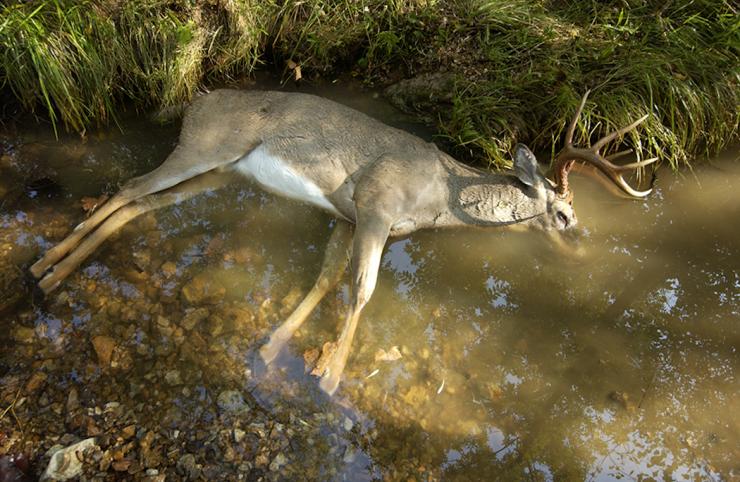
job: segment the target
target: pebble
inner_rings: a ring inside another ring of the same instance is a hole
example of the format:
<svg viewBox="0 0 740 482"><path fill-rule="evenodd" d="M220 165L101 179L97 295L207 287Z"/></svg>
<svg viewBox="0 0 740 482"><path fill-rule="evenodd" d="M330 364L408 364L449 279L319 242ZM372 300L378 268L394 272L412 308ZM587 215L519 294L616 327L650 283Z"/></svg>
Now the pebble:
<svg viewBox="0 0 740 482"><path fill-rule="evenodd" d="M206 308L198 308L188 312L183 318L180 323L181 327L187 330L191 330L198 324L205 320L209 315L209 310Z"/></svg>
<svg viewBox="0 0 740 482"><path fill-rule="evenodd" d="M26 344L30 344L34 342L35 338L35 329L23 326L18 326L13 332L12 336L14 341L18 343Z"/></svg>
<svg viewBox="0 0 740 482"><path fill-rule="evenodd" d="M94 336L91 340L99 362L101 366L107 367L111 365L111 360L116 344L114 339L108 336Z"/></svg>
<svg viewBox="0 0 740 482"><path fill-rule="evenodd" d="M269 466L270 471L276 471L278 470L287 463L287 459L284 454L280 453L278 453L272 461Z"/></svg>
<svg viewBox="0 0 740 482"><path fill-rule="evenodd" d="M171 386L176 386L182 384L181 376L179 370L171 370L165 373L165 381Z"/></svg>
<svg viewBox="0 0 740 482"><path fill-rule="evenodd" d="M243 430L237 428L233 430L233 436L234 442L238 444L239 443L243 440L247 433Z"/></svg>
<svg viewBox="0 0 740 482"><path fill-rule="evenodd" d="M225 390L220 393L217 398L217 405L223 413L237 413L249 410L249 408L240 392L235 390Z"/></svg>
<svg viewBox="0 0 740 482"><path fill-rule="evenodd" d="M166 261L168 262L163 263L161 267L161 270L163 274L166 278L169 278L175 275L177 271L177 267L175 263L171 261Z"/></svg>
<svg viewBox="0 0 740 482"><path fill-rule="evenodd" d="M26 393L30 394L35 392L39 390L43 386L47 379L46 373L42 372L35 372L30 378L26 384L25 389Z"/></svg>
<svg viewBox="0 0 740 482"><path fill-rule="evenodd" d="M343 425L345 431L351 431L354 425L353 421L348 417L345 417Z"/></svg>
<svg viewBox="0 0 740 482"><path fill-rule="evenodd" d="M184 299L191 305L208 304L216 304L223 300L225 293L225 289L218 281L208 278L205 274L200 274L195 277L183 287L181 292Z"/></svg>
<svg viewBox="0 0 740 482"><path fill-rule="evenodd" d="M55 451L52 456L42 478L54 480L68 480L79 476L82 472L84 465L77 454L96 446L96 438L88 438L71 446Z"/></svg>

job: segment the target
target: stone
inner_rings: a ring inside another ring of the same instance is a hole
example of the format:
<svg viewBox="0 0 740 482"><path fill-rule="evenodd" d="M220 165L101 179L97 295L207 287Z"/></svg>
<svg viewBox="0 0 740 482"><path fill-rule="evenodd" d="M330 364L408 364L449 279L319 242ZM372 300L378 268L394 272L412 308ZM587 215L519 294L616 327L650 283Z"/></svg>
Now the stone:
<svg viewBox="0 0 740 482"><path fill-rule="evenodd" d="M225 289L218 281L214 280L203 274L198 274L183 287L181 292L184 299L191 305L210 304L216 304L223 300L225 293Z"/></svg>
<svg viewBox="0 0 740 482"><path fill-rule="evenodd" d="M82 473L83 467L81 453L96 446L96 440L94 437L86 439L75 444L58 450L54 452L44 473L41 479L48 480L58 480L62 481L71 479L77 477Z"/></svg>
<svg viewBox="0 0 740 482"><path fill-rule="evenodd" d="M114 339L107 336L100 335L92 337L92 343L100 365L106 367L110 366L111 360L116 344Z"/></svg>
<svg viewBox="0 0 740 482"><path fill-rule="evenodd" d="M236 390L225 390L220 393L217 398L217 405L222 413L237 413L250 410L249 408L240 392Z"/></svg>
<svg viewBox="0 0 740 482"><path fill-rule="evenodd" d="M22 326L18 326L13 330L12 337L15 342L23 344L30 344L34 342L35 338L35 331L33 328Z"/></svg>
<svg viewBox="0 0 740 482"><path fill-rule="evenodd" d="M205 320L209 315L209 310L206 308L197 308L197 309L187 312L180 323L181 327L187 330L191 330L198 324Z"/></svg>
<svg viewBox="0 0 740 482"><path fill-rule="evenodd" d="M137 268L141 271L146 271L151 263L151 252L148 250L139 250L132 253L133 262Z"/></svg>
<svg viewBox="0 0 740 482"><path fill-rule="evenodd" d="M178 472L182 475L186 476L191 480L196 480L200 477L201 471L201 466L195 462L195 456L191 454L185 454L178 460L177 465Z"/></svg>
<svg viewBox="0 0 740 482"><path fill-rule="evenodd" d="M180 373L178 370L171 370L165 373L165 381L171 386L176 386L182 384L182 381Z"/></svg>
<svg viewBox="0 0 740 482"><path fill-rule="evenodd" d="M127 440L133 437L136 433L136 425L132 424L125 427L121 430L121 437L125 440Z"/></svg>
<svg viewBox="0 0 740 482"><path fill-rule="evenodd" d="M236 428L233 431L233 438L235 443L239 444L244 439L246 435L246 431Z"/></svg>
<svg viewBox="0 0 740 482"><path fill-rule="evenodd" d="M66 407L67 413L74 412L80 406L79 401L79 397L78 392L76 388L72 387L69 392L66 403Z"/></svg>
<svg viewBox="0 0 740 482"><path fill-rule="evenodd" d="M272 471L276 471L278 470L287 463L287 459L284 454L280 453L278 453L274 458L270 464L268 468Z"/></svg>
<svg viewBox="0 0 740 482"><path fill-rule="evenodd" d="M31 376L26 384L25 389L26 393L31 394L37 391L43 386L46 381L47 377L46 373L38 371L40 372L36 372Z"/></svg>
<svg viewBox="0 0 740 482"><path fill-rule="evenodd" d="M343 429L344 427L345 431L351 431L354 425L353 421L348 417L345 417L343 424Z"/></svg>
<svg viewBox="0 0 740 482"><path fill-rule="evenodd" d="M394 361L403 357L397 346L393 346L386 352L384 349L380 348L376 351L374 358L376 362L381 361Z"/></svg>
<svg viewBox="0 0 740 482"><path fill-rule="evenodd" d="M163 263L160 269L165 277L167 278L171 278L173 276L177 273L177 266L174 262L170 261L166 261L168 262Z"/></svg>

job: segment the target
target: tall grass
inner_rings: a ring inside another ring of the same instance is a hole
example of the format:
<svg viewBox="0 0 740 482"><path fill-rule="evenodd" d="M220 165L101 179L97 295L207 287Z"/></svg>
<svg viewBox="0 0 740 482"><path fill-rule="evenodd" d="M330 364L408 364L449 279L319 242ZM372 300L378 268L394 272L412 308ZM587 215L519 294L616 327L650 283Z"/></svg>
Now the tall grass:
<svg viewBox="0 0 740 482"><path fill-rule="evenodd" d="M612 1L512 0L214 0L205 3L186 0L82 0L33 0L0 4L0 86L11 90L25 108L46 114L54 124L82 132L90 124L109 121L124 101L145 109L177 105L188 100L200 86L241 78L268 62L280 69L288 59L301 64L304 79L347 72L369 82L383 83L427 72L445 72L452 102L416 102L412 108L425 117L439 118L438 128L458 152L473 160L505 165L513 143L525 141L540 150L556 149L567 118L573 113L583 90L594 90L578 134L583 138L595 136L647 113L651 115L639 134L630 135L628 142L677 166L718 150L738 139L740 18L733 3L721 0L617 0Z"/></svg>

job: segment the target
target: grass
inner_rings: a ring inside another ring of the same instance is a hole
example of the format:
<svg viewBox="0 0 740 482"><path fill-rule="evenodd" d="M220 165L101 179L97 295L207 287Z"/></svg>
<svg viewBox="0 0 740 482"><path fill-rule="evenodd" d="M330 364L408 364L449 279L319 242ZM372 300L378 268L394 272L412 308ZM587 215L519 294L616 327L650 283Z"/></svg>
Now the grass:
<svg viewBox="0 0 740 482"><path fill-rule="evenodd" d="M626 140L647 156L657 155L675 167L714 153L738 140L740 15L728 1L688 0L551 1L537 0L215 0L207 2L184 0L79 1L61 0L0 3L0 87L10 90L26 109L45 114L55 125L78 131L111 120L124 103L146 109L176 106L187 100L202 86L228 83L270 66L278 70L290 59L301 66L304 78L310 79L347 72L370 83L384 84L426 72L441 72L447 80L445 101L426 94L433 101L408 103L406 107L423 117L437 119L438 129L457 154L472 161L504 166L514 142L526 142L539 151L555 151L565 125L586 88L594 91L584 113L579 137L594 137L646 113L651 115L642 128Z"/></svg>

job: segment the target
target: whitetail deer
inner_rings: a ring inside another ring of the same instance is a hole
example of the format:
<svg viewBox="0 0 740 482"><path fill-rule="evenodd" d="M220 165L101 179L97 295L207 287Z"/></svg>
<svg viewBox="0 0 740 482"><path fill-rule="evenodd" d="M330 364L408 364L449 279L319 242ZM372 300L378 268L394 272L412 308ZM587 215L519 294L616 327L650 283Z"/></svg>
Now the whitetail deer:
<svg viewBox="0 0 740 482"><path fill-rule="evenodd" d="M328 291L336 285L351 260L351 298L348 314L335 350L326 357L320 387L329 394L337 390L361 312L374 290L383 249L389 237L406 235L422 228L462 226L503 226L517 223L546 230L566 230L577 224L567 180L575 159L595 165L630 196L645 197L650 191L635 191L623 178L621 173L650 164L656 158L617 167L599 153L604 144L637 126L644 118L599 140L590 148L574 148L572 141L576 123L586 101L587 92L567 129L565 147L554 161L555 183L538 173L537 161L527 147L518 144L514 154L514 176L487 172L461 164L430 143L334 102L311 95L279 92L218 90L196 99L184 117L179 143L163 164L148 174L132 180L30 268L36 278L46 274L39 284L45 293L52 291L113 232L136 216L222 186L240 176L255 180L263 189L321 207L337 218L318 279L302 302L259 351L268 365Z"/></svg>

